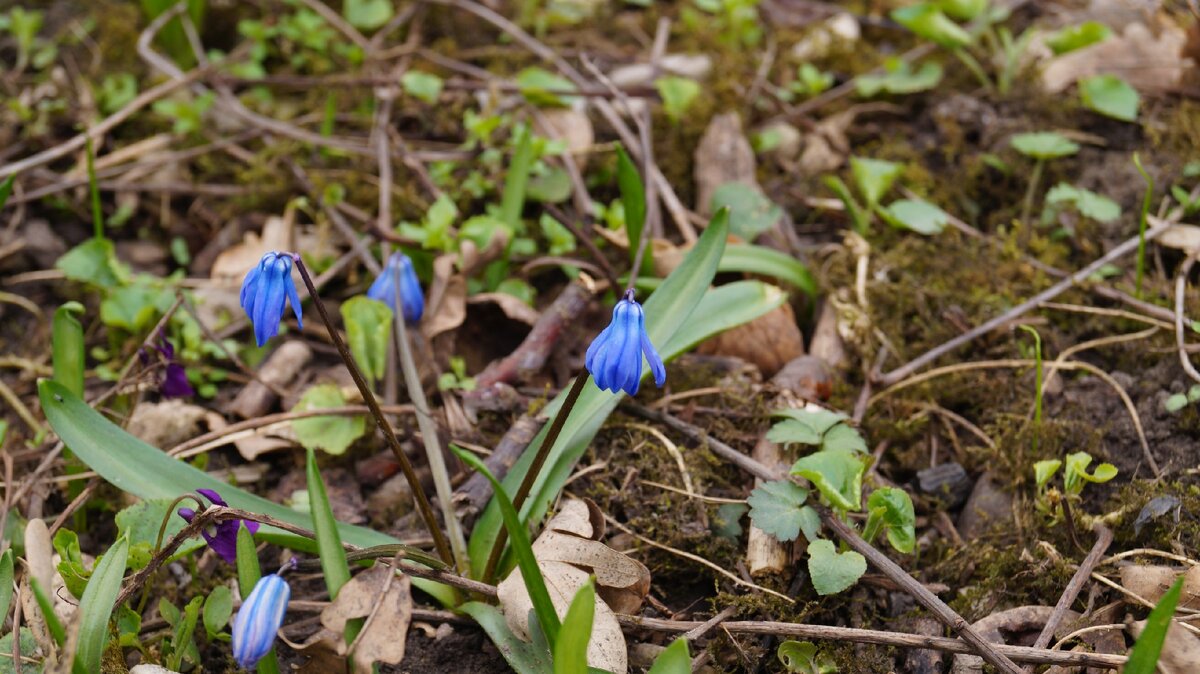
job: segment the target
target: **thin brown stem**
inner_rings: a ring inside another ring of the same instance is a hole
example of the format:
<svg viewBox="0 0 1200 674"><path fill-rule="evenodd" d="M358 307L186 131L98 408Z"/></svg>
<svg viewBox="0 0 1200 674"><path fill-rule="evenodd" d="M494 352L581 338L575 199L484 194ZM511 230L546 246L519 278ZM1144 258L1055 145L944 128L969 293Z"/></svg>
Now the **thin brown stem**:
<svg viewBox="0 0 1200 674"><path fill-rule="evenodd" d="M519 514L523 505L531 490L572 409L590 378L585 372L577 375L545 437L539 446L533 462L525 474L521 484L513 498L513 506ZM483 576L485 582L490 581L493 577L502 552L507 540L507 531L500 527L489 555Z"/></svg>
<svg viewBox="0 0 1200 674"><path fill-rule="evenodd" d="M381 410L379 404L325 308L304 262L296 255L295 263L317 310L329 333L332 340L377 424L387 440L416 499L419 510L432 536L439 555L447 565L453 566L454 558L448 542L437 521L430 502L408 457L404 452L394 431Z"/></svg>

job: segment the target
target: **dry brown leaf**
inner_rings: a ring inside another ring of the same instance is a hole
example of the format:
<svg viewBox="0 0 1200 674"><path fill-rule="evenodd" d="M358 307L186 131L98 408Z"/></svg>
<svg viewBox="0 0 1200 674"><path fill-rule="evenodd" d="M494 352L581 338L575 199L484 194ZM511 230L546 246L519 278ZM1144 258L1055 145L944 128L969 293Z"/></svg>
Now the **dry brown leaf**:
<svg viewBox="0 0 1200 674"><path fill-rule="evenodd" d="M462 324L466 316L466 306L467 286L465 276L455 270L456 255L446 254L435 259L433 265L433 279L430 285L427 307L422 323L422 330L427 338L431 339L438 335L456 328Z"/></svg>
<svg viewBox="0 0 1200 674"><path fill-rule="evenodd" d="M744 135L741 119L735 112L715 116L706 129L694 153L695 166L694 175L697 193L696 202L696 212L706 216L711 213L713 193L722 185L733 182L743 183L758 190L755 156L752 147Z"/></svg>
<svg viewBox="0 0 1200 674"><path fill-rule="evenodd" d="M27 523L24 534L25 556L31 578L36 579L43 592L53 597L54 581L62 582L57 573L53 559L54 554L51 541L45 521L39 518L33 518ZM27 625L33 633L35 640L44 653L50 654L55 652L54 643L51 638L41 611L31 590L31 583L25 582L25 590L22 594L22 609Z"/></svg>
<svg viewBox="0 0 1200 674"><path fill-rule="evenodd" d="M550 139L563 141L567 150L577 162L581 170L585 167L588 153L595 142L594 128L588 115L584 112L568 108L542 110L534 119L534 128L537 133Z"/></svg>
<svg viewBox="0 0 1200 674"><path fill-rule="evenodd" d="M702 354L733 356L740 358L758 367L764 377L771 377L789 362L804 354L803 339L790 305L784 303L775 309L749 322L714 336L699 345L697 351Z"/></svg>
<svg viewBox="0 0 1200 674"><path fill-rule="evenodd" d="M1200 251L1200 226L1185 224L1173 224L1162 232L1155 240L1159 244L1187 252Z"/></svg>
<svg viewBox="0 0 1200 674"><path fill-rule="evenodd" d="M1171 22L1162 22L1157 35L1143 23L1133 22L1121 29L1119 24L1114 25L1114 35L1105 41L1068 53L1050 60L1041 72L1041 86L1048 93L1061 93L1082 78L1100 74L1112 74L1124 77L1134 86L1143 90L1164 90L1178 85L1186 71L1187 62L1181 55L1187 41L1186 32ZM1129 73L1136 73L1136 77L1130 77Z"/></svg>
<svg viewBox="0 0 1200 674"><path fill-rule="evenodd" d="M289 208L284 217L272 216L265 222L261 235L251 232L245 235L243 242L230 247L218 255L212 266L210 276L215 280L235 280L239 283L249 270L256 265L265 253L275 250L293 250L292 241L292 233L294 222L294 213Z"/></svg>
<svg viewBox="0 0 1200 674"><path fill-rule="evenodd" d="M372 662L397 664L404 658L407 631L412 617L411 581L407 575L397 574L389 565L378 564L352 578L340 591L336 600L321 612L322 626L336 634L344 633L347 620L358 618L367 618L353 645L352 658L356 672L366 674L372 672ZM338 654L345 654L348 647L339 639Z"/></svg>
<svg viewBox="0 0 1200 674"><path fill-rule="evenodd" d="M1146 600L1156 603L1181 576L1185 579L1179 603L1179 607L1193 609L1200 608L1200 566L1192 566L1185 572L1173 567L1160 565L1122 566L1120 573L1122 586Z"/></svg>
<svg viewBox="0 0 1200 674"><path fill-rule="evenodd" d="M202 423L212 431L225 426L224 420L220 415L200 406L188 404L180 400L167 400L158 403L144 402L138 404L130 416L127 430L133 435L155 447L167 449L198 435L201 430Z"/></svg>
<svg viewBox="0 0 1200 674"><path fill-rule="evenodd" d="M495 304L509 318L533 326L541 316L538 312L516 296L507 293L495 292L481 293L473 295L467 299L467 304Z"/></svg>
<svg viewBox="0 0 1200 674"><path fill-rule="evenodd" d="M560 616L564 615L576 593L592 575L596 575L596 591L600 598L595 607L592 637L588 647L588 665L621 674L628 670L626 644L614 611L635 613L649 590L650 575L645 566L597 541L604 533L603 516L593 503L572 499L567 501L534 543L533 550L555 608ZM508 624L515 634L529 640L528 616L533 607L518 568L497 586L498 598Z"/></svg>

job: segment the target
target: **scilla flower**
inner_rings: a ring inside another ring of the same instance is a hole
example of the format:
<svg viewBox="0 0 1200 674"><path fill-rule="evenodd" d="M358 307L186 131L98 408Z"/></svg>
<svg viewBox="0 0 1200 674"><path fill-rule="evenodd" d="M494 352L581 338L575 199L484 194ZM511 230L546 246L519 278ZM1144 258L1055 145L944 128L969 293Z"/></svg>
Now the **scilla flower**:
<svg viewBox="0 0 1200 674"><path fill-rule="evenodd" d="M243 603L234 619L232 633L232 644L234 658L242 668L249 670L270 652L278 631L282 624L290 595L290 589L286 581L278 574L270 574L261 578Z"/></svg>
<svg viewBox="0 0 1200 674"><path fill-rule="evenodd" d="M291 273L294 259L292 253L270 252L263 256L257 266L248 273L243 282L240 299L241 305L252 322L257 344L261 347L272 337L276 335L283 315L285 298L291 303L295 315L302 328L301 305Z"/></svg>
<svg viewBox="0 0 1200 674"><path fill-rule="evenodd" d="M586 366L600 388L613 392L622 391L636 396L642 375L642 359L643 353L649 363L657 386L662 388L666 378L663 362L645 331L643 308L634 298L630 289L614 308L612 322L595 339L586 352Z"/></svg>
<svg viewBox="0 0 1200 674"><path fill-rule="evenodd" d="M247 520L234 519L221 521L210 529L201 530L201 534L211 549L229 564L236 564L236 544L239 525L243 522L251 534L255 533L259 527L259 523ZM216 491L208 489L196 489L197 493L206 498L214 505L224 507L228 505ZM186 507L178 509L177 514L190 524L196 515L195 510Z"/></svg>
<svg viewBox="0 0 1200 674"><path fill-rule="evenodd" d="M368 289L367 297L382 302L394 311L401 309L406 323L417 323L423 314L424 300L421 288L410 258L398 251L390 256L384 269ZM397 284L399 288L399 304L397 300Z"/></svg>

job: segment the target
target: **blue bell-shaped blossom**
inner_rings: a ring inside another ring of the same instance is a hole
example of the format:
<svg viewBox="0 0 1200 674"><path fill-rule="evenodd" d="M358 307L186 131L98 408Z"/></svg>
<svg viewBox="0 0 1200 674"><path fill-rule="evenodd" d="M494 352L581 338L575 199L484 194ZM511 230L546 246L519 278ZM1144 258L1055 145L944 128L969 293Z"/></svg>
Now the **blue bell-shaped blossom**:
<svg viewBox="0 0 1200 674"><path fill-rule="evenodd" d="M261 578L243 603L234 619L232 633L233 657L243 669L252 669L258 661L270 652L278 631L282 624L290 595L290 588L285 580L278 574L270 574Z"/></svg>
<svg viewBox="0 0 1200 674"><path fill-rule="evenodd" d="M285 252L269 252L263 256L257 266L248 273L244 280L241 291L241 305L253 324L257 345L261 347L272 337L276 335L283 315L285 298L290 302L297 320L302 328L302 310L296 287L291 274L294 259L293 254Z"/></svg>
<svg viewBox="0 0 1200 674"><path fill-rule="evenodd" d="M382 302L394 311L402 309L402 314L406 322L415 323L420 320L424 309L424 299L421 287L409 257L398 251L390 256L383 270L367 291L367 297ZM397 284L399 288L399 302L397 302Z"/></svg>
<svg viewBox="0 0 1200 674"><path fill-rule="evenodd" d="M666 380L664 364L645 331L643 308L634 298L630 289L614 308L612 322L595 339L586 352L586 368L591 373L600 389L613 392L622 391L636 396L641 379L643 353L649 363L656 385L661 388Z"/></svg>

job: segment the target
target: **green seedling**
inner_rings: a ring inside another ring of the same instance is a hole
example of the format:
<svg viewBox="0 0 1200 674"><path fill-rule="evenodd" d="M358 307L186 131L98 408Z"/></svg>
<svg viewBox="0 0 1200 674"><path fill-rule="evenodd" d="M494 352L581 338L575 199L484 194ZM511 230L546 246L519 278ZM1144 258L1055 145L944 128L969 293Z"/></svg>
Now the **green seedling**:
<svg viewBox="0 0 1200 674"><path fill-rule="evenodd" d="M1023 244L1027 243L1029 232L1029 219L1035 194L1037 193L1045 163L1050 160L1073 155L1079 151L1079 146L1060 134L1053 132L1036 132L1013 135L1010 142L1013 148L1023 155L1032 158L1035 162L1023 202L1021 219Z"/></svg>
<svg viewBox="0 0 1200 674"><path fill-rule="evenodd" d="M1086 452L1077 452L1067 456L1065 460L1054 459L1039 461L1033 465L1037 493L1035 503L1037 509L1050 519L1051 526L1063 520L1065 511L1064 504L1068 509L1072 503L1078 503L1084 487L1089 483L1104 483L1116 477L1118 471L1116 467L1109 463L1100 463L1091 474L1086 470L1093 460L1092 456ZM1061 491L1050 484L1060 468L1063 468L1063 479Z"/></svg>
<svg viewBox="0 0 1200 674"><path fill-rule="evenodd" d="M939 63L927 61L916 67L897 57L889 57L883 62L884 73L879 75L864 74L854 79L857 94L864 98L871 98L881 94L893 95L897 96L911 94L934 89L942 80L945 71Z"/></svg>
<svg viewBox="0 0 1200 674"><path fill-rule="evenodd" d="M842 201L856 231L862 234L866 234L875 214L891 226L926 235L939 234L950 220L950 216L937 206L920 199L900 199L885 207L880 203L903 171L904 165L893 162L868 158L850 157L851 170L858 193L863 198L861 203L848 186L837 176L826 176L823 181Z"/></svg>

